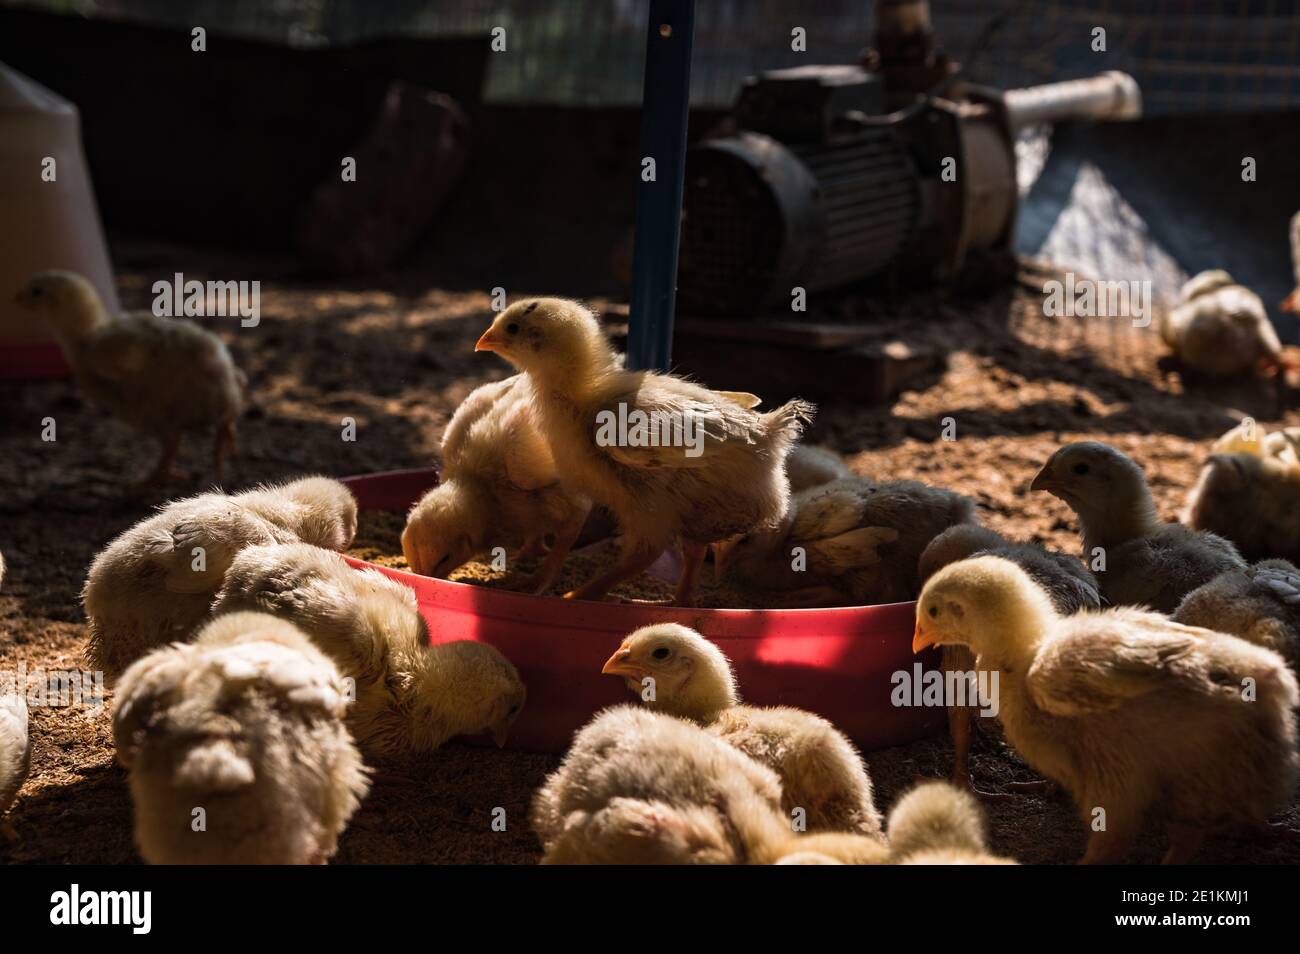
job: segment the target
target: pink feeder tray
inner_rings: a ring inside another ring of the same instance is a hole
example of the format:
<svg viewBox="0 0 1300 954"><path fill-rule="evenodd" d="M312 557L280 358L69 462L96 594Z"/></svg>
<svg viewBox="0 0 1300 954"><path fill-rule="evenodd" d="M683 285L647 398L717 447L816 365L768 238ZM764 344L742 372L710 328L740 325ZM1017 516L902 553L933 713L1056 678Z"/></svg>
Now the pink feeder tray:
<svg viewBox="0 0 1300 954"><path fill-rule="evenodd" d="M672 621L692 627L716 643L732 661L745 702L757 705L789 705L816 712L835 724L865 750L897 745L930 734L947 723L943 708L892 705L900 670L914 683L918 661L928 669L937 666L937 652L915 657L911 650L915 606L913 602L860 607L779 610L701 609L565 600L434 579L349 558L355 567L375 569L413 589L435 643L464 639L482 640L496 647L516 665L528 688L528 701L511 734L510 747L552 753L566 752L574 732L603 707L636 701L621 679L600 674L604 663L627 634L638 627ZM406 509L438 481L434 470L406 470L343 478L363 509Z"/></svg>

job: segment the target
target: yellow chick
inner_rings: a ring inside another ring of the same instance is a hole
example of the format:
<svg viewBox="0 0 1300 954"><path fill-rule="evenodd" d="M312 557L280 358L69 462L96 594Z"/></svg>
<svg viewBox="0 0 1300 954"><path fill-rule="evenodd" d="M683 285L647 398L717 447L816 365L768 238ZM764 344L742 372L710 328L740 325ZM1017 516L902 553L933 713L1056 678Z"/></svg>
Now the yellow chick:
<svg viewBox="0 0 1300 954"><path fill-rule="evenodd" d="M308 477L278 485L264 486L239 494L210 493L168 503L154 516L143 520L114 539L92 562L82 596L89 623L89 639L86 655L92 667L114 680L127 666L149 650L187 637L205 617L227 570L238 552L248 546L299 540L338 550L351 544L357 523L357 503L345 485L325 477Z"/></svg>
<svg viewBox="0 0 1300 954"><path fill-rule="evenodd" d="M746 408L734 398L670 375L624 369L594 315L577 303L556 299L541 299L515 304L501 313L479 340L475 350L495 352L527 375L533 388L535 410L567 486L609 509L616 516L624 537L619 565L566 595L575 599L602 599L614 585L645 571L672 542L680 540L684 559L675 599L678 605L690 605L709 543L780 520L788 504L788 485L783 462L815 407L797 399L765 415Z"/></svg>
<svg viewBox="0 0 1300 954"><path fill-rule="evenodd" d="M444 465L439 485L431 490L411 509L402 537L403 553L414 572L441 579L484 549L522 537L524 559L545 553L544 539L554 534L554 543L531 583L538 593L552 585L587 516L591 502L563 487L549 446L536 425L528 383L521 374L477 388L462 404L445 430L442 451Z"/></svg>
<svg viewBox="0 0 1300 954"><path fill-rule="evenodd" d="M362 760L342 720L348 704L344 683L334 665L295 627L263 614L243 613L224 616L206 625L193 644L174 644L151 653L127 669L113 703L113 733L119 761L128 769L135 814L135 837L142 857L151 864L323 864L335 853L338 837L370 787Z"/></svg>
<svg viewBox="0 0 1300 954"><path fill-rule="evenodd" d="M1195 530L1215 533L1231 541L1248 560L1276 557L1300 560L1300 465L1277 456L1256 456L1252 454L1212 454L1205 462L1196 484L1189 494L1184 517Z"/></svg>
<svg viewBox="0 0 1300 954"><path fill-rule="evenodd" d="M1280 363L1282 347L1261 300L1253 291L1236 284L1227 272L1215 270L1200 273L1183 285L1180 304L1163 314L1160 329L1162 338L1180 360L1192 369L1214 377L1226 377L1276 369Z"/></svg>
<svg viewBox="0 0 1300 954"><path fill-rule="evenodd" d="M785 467L792 495L810 488L822 485L838 479L852 476L852 472L841 456L827 448L809 445L797 444L791 450L786 459Z"/></svg>
<svg viewBox="0 0 1300 954"><path fill-rule="evenodd" d="M838 830L880 836L882 819L874 804L871 779L857 751L846 737L824 719L792 707L759 708L741 705L730 662L716 645L686 626L670 623L643 627L630 634L605 664L602 673L621 677L650 709L689 720L776 772L782 782L782 805L787 817L802 817L808 830Z"/></svg>
<svg viewBox="0 0 1300 954"><path fill-rule="evenodd" d="M714 545L715 571L720 578L735 577L752 586L788 591L792 601L813 604L846 598L862 605L912 600L919 589L918 562L922 552L935 536L953 525L974 522L974 502L962 495L914 481L876 482L864 477L849 477L811 488L793 496L787 515L773 528L756 530Z"/></svg>
<svg viewBox="0 0 1300 954"><path fill-rule="evenodd" d="M543 864L770 864L799 853L814 853L840 863L882 863L888 852L879 839L844 832L797 834L781 812L781 786L776 774L689 722L639 708L622 706L604 710L577 734L563 762L535 794L531 822L545 849Z"/></svg>
<svg viewBox="0 0 1300 954"><path fill-rule="evenodd" d="M212 613L252 610L269 613L295 623L355 683L355 700L348 713L348 723L359 743L368 751L386 755L434 750L454 736L490 732L499 747L506 743L510 727L524 705L527 693L515 667L493 646L473 641L457 641L430 646L427 627L410 589L374 570L356 571L337 554L305 543L246 548L233 560Z"/></svg>
<svg viewBox="0 0 1300 954"><path fill-rule="evenodd" d="M918 571L923 582L947 565L979 555L1000 556L1017 564L1046 591L1060 615L1070 615L1082 609L1101 609L1101 596L1096 578L1077 558L1052 552L1034 543L1011 543L991 529L968 523L955 525L934 538L921 555ZM953 784L966 788L974 788L969 773L969 754L977 705L968 704L963 706L951 705L948 709L949 728L954 748ZM974 672L974 658L964 646L948 646L943 649L942 667L945 672Z"/></svg>
<svg viewBox="0 0 1300 954"><path fill-rule="evenodd" d="M1300 312L1300 211L1291 219L1290 228L1290 242L1296 287L1281 304L1282 310L1290 312Z"/></svg>
<svg viewBox="0 0 1300 954"><path fill-rule="evenodd" d="M892 863L914 865L1015 865L1016 861L991 854L988 850L983 817L977 802L969 793L940 782L931 782L918 785L902 797L889 813L887 833Z"/></svg>
<svg viewBox="0 0 1300 954"><path fill-rule="evenodd" d="M1220 437L1211 448L1211 454L1247 454L1255 456L1273 457L1287 463L1300 464L1300 427L1285 428L1275 431L1269 431L1252 419L1247 419Z"/></svg>
<svg viewBox="0 0 1300 954"><path fill-rule="evenodd" d="M97 406L161 441L162 455L146 482L186 478L174 466L183 434L215 427L214 469L218 484L221 480L224 455L236 452L236 422L242 408L243 377L219 337L194 323L176 318L160 318L148 312L107 314L92 283L72 272L46 271L33 276L16 297L17 302L44 322L62 349L79 388Z"/></svg>
<svg viewBox="0 0 1300 954"><path fill-rule="evenodd" d="M1286 560L1263 560L1243 571L1229 571L1189 593L1180 604L1172 618L1177 622L1227 633L1278 653L1295 669L1300 666L1300 570Z"/></svg>
<svg viewBox="0 0 1300 954"><path fill-rule="evenodd" d="M1245 563L1232 543L1215 534L1160 521L1142 469L1125 454L1106 444L1089 441L1069 444L1056 451L1031 483L1031 491L1046 491L1064 501L1080 517L1084 562L1095 568L1102 595L1111 604L1142 606L1171 614L1185 594L1227 570L1244 568Z"/></svg>
<svg viewBox="0 0 1300 954"><path fill-rule="evenodd" d="M918 604L913 649L956 644L974 651L979 668L1000 673L1000 718L1008 741L1034 768L1069 791L1091 833L1084 863L1121 862L1150 812L1163 817L1170 838L1165 863L1184 863L1195 854L1206 833L1234 823L1260 825L1273 810L1289 805L1297 776L1296 732L1293 711L1300 699L1295 678L1278 654L1225 634L1180 625L1159 614L1128 608L1060 616L1045 592L1015 563L987 555L947 566L928 581Z"/></svg>

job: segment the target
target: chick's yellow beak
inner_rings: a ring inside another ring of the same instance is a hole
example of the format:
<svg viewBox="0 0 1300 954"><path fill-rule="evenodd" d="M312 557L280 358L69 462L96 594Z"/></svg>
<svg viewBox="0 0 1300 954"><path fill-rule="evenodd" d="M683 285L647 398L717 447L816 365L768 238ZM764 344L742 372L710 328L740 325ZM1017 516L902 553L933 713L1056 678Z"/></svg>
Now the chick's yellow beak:
<svg viewBox="0 0 1300 954"><path fill-rule="evenodd" d="M1299 287L1280 303L1280 307L1283 311L1295 313L1300 311L1300 287Z"/></svg>
<svg viewBox="0 0 1300 954"><path fill-rule="evenodd" d="M918 653L931 646L937 646L938 642L934 636L927 632L921 619L918 618L915 624L913 641L912 642L912 649L914 653Z"/></svg>
<svg viewBox="0 0 1300 954"><path fill-rule="evenodd" d="M476 352L485 351L497 352L503 349L504 341L496 335L493 328L489 328L478 340L474 349Z"/></svg>
<svg viewBox="0 0 1300 954"><path fill-rule="evenodd" d="M632 661L632 650L621 646L606 662L601 670L602 674L636 678L641 678L644 674L643 670L637 664Z"/></svg>

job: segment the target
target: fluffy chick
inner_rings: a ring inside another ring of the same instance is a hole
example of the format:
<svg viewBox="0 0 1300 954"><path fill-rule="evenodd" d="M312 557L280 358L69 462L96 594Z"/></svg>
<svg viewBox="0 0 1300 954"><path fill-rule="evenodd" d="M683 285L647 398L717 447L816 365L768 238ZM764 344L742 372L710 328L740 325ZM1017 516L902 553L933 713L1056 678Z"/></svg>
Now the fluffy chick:
<svg viewBox="0 0 1300 954"><path fill-rule="evenodd" d="M913 600L919 588L918 563L922 552L937 535L953 525L974 522L974 502L962 495L914 481L875 482L865 477L843 478L796 494L785 517L773 528L756 530L714 546L715 570L721 579L731 575L753 586L791 591L795 601L812 602L847 598L862 605ZM802 548L806 566L796 569L795 548Z"/></svg>
<svg viewBox="0 0 1300 954"><path fill-rule="evenodd" d="M919 561L919 574L922 581L928 580L935 572L950 564L979 555L996 555L1015 562L1046 592L1061 615L1070 615L1080 610L1102 608L1097 578L1076 558L1052 552L1039 545L1031 543L1011 543L993 530L973 524L959 524L941 533L926 548ZM977 705L953 705L948 708L949 727L954 749L953 783L966 788L972 788L968 762ZM975 669L973 657L965 647L949 646L943 649L942 668L948 672L971 672Z"/></svg>
<svg viewBox="0 0 1300 954"><path fill-rule="evenodd" d="M525 558L544 553L544 539L553 533L555 542L531 584L540 593L554 582L590 508L589 501L563 487L549 446L537 427L526 379L518 375L477 388L462 404L447 427L442 445L443 467L439 485L428 492L411 510L402 537L403 552L414 572L442 578L496 541L506 542L522 535Z"/></svg>
<svg viewBox="0 0 1300 954"><path fill-rule="evenodd" d="M1277 557L1300 561L1300 465L1277 456L1258 456L1251 454L1212 454L1203 466L1197 482L1189 494L1184 514L1186 520L1196 530L1215 533L1231 541L1247 559L1254 560Z"/></svg>
<svg viewBox="0 0 1300 954"><path fill-rule="evenodd" d="M225 454L236 451L235 423L241 411L244 379L220 338L194 323L176 318L160 318L146 311L109 315L92 284L80 275L64 271L45 271L33 276L19 293L16 301L46 324L63 351L79 388L92 402L134 427L158 439L162 446L162 454L147 482L181 478L174 465L183 434L215 427L214 470L219 483Z"/></svg>
<svg viewBox="0 0 1300 954"><path fill-rule="evenodd" d="M828 448L797 443L791 450L786 459L785 467L792 494L839 479L852 476L852 472L841 456Z"/></svg>
<svg viewBox="0 0 1300 954"><path fill-rule="evenodd" d="M874 804L871 780L861 758L849 740L825 719L806 711L789 707L758 708L741 704L730 661L718 647L697 632L679 624L669 623L642 627L629 635L605 664L602 673L619 676L652 709L692 721L777 773L783 786L782 806L788 817L801 808L809 830L838 830L880 836L882 820ZM646 698L647 679L653 680L653 698Z"/></svg>
<svg viewBox="0 0 1300 954"><path fill-rule="evenodd" d="M781 786L776 774L689 722L639 708L622 706L604 710L577 734L563 762L534 795L531 822L545 849L545 864L768 864L798 853L814 853L841 863L882 863L888 853L879 839L848 833L796 834L781 812Z"/></svg>
<svg viewBox="0 0 1300 954"><path fill-rule="evenodd" d="M177 644L154 651L128 669L118 689L113 708L113 731L119 761L129 769L137 843L142 857L152 864L322 864L334 854L338 837L369 788L365 768L342 719L348 704L345 686L335 666L294 626L263 614L243 613L224 616L207 625L192 644ZM205 812L206 830L193 830L194 809Z"/></svg>
<svg viewBox="0 0 1300 954"><path fill-rule="evenodd" d="M786 511L789 491L783 462L815 408L798 399L764 415L747 408L730 397L668 374L624 370L593 313L572 301L541 299L515 304L499 314L475 347L496 353L526 374L532 385L535 408L566 485L609 509L617 518L624 539L619 565L567 595L576 599L602 599L612 587L648 568L667 546L679 539L685 559L675 598L678 605L690 605L709 543L778 521ZM632 446L606 422L641 418L650 423L646 438L659 446Z"/></svg>
<svg viewBox="0 0 1300 954"><path fill-rule="evenodd" d="M28 710L25 698L25 687L7 684L0 676L0 819L8 811L29 773L31 757Z"/></svg>
<svg viewBox="0 0 1300 954"><path fill-rule="evenodd" d="M969 793L940 782L930 782L918 785L900 799L889 813L887 834L892 863L935 865L1014 865L1016 861L989 854L983 817L977 802Z"/></svg>
<svg viewBox="0 0 1300 954"><path fill-rule="evenodd" d="M475 641L458 641L429 646L429 633L410 589L374 570L356 571L338 554L303 543L247 548L234 559L212 612L255 610L277 615L298 625L355 683L355 701L348 712L348 723L364 749L386 755L434 750L453 736L489 732L502 747L527 695L516 668L495 648Z"/></svg>
<svg viewBox="0 0 1300 954"><path fill-rule="evenodd" d="M1206 832L1234 823L1260 825L1273 810L1289 804L1297 776L1296 730L1292 711L1300 700L1295 678L1277 654L1229 635L1177 624L1158 614L1129 608L1060 616L1043 590L1014 562L986 555L946 567L928 581L918 603L914 649L958 643L974 651L980 668L1000 672L1000 718L1008 741L1037 770L1070 791L1086 824L1103 808L1106 827L1092 831L1084 863L1112 863L1122 860L1149 813L1161 815L1171 838L1165 863L1183 863L1195 854Z"/></svg>
<svg viewBox="0 0 1300 954"><path fill-rule="evenodd" d="M232 561L244 547L299 540L334 549L346 548L354 537L357 519L356 500L342 483L323 477L308 477L278 485L264 486L239 494L210 493L168 503L154 516L143 520L114 539L92 562L82 596L89 623L89 640L86 655L93 668L114 680L125 668L149 650L187 637L206 615Z"/></svg>
<svg viewBox="0 0 1300 954"><path fill-rule="evenodd" d="M1170 614L1187 593L1227 570L1244 568L1245 563L1233 544L1218 535L1159 520L1143 471L1133 460L1110 445L1089 441L1069 444L1056 451L1031 483L1031 490L1046 491L1064 501L1080 517L1084 559L1089 564L1103 552L1106 566L1096 574L1102 595L1110 604L1143 606Z"/></svg>
<svg viewBox="0 0 1300 954"><path fill-rule="evenodd" d="M1278 653L1296 670L1300 665L1300 571L1291 563L1279 559L1262 561L1244 570L1229 571L1189 593L1180 604L1172 618L1177 622L1227 633Z"/></svg>
<svg viewBox="0 0 1300 954"><path fill-rule="evenodd" d="M1225 377L1277 369L1282 353L1282 347L1261 299L1252 291L1235 283L1229 274L1220 270L1201 272L1183 285L1180 304L1163 314L1160 329L1162 338L1180 360L1190 368L1212 377Z"/></svg>

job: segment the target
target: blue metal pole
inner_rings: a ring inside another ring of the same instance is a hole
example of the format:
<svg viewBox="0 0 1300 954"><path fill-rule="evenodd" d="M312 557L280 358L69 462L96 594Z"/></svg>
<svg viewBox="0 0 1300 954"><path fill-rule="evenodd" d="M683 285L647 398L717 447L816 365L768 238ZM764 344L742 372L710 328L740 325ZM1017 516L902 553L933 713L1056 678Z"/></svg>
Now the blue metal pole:
<svg viewBox="0 0 1300 954"><path fill-rule="evenodd" d="M651 0L649 9L639 161L632 287L631 291L627 361L629 368L667 370L670 365L689 103L691 50L693 37L695 0ZM646 159L654 160L653 179L648 179Z"/></svg>

